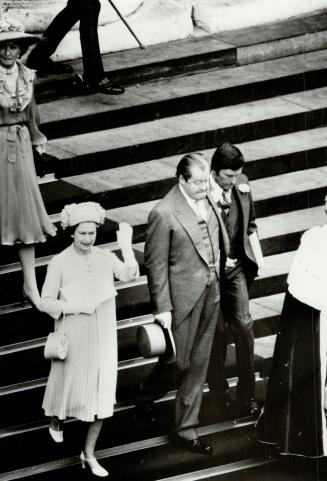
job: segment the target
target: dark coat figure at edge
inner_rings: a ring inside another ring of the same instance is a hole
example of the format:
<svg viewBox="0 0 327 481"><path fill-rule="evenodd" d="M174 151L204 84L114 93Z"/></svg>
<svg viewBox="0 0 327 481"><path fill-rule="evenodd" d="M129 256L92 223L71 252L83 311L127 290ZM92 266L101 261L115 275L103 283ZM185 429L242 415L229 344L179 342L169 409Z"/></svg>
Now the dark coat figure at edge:
<svg viewBox="0 0 327 481"><path fill-rule="evenodd" d="M83 62L84 73L83 80L78 86L79 93L87 93L100 92L104 94L120 94L124 93L124 88L118 85L111 83L105 76L100 50L98 35L98 21L101 5L99 0L68 0L66 7L57 14L43 34L38 44L32 51L26 61L27 66L38 71L38 73L53 74L59 74L71 72L72 68L68 65L55 63L50 58L66 35L79 20L80 23L79 28Z"/></svg>
<svg viewBox="0 0 327 481"><path fill-rule="evenodd" d="M259 415L259 408L255 398L254 345L253 323L249 310L249 297L248 288L258 272L258 264L262 265L263 261L262 254L258 238L255 217L254 205L247 176L242 173L244 162L243 155L237 147L229 143L224 143L216 149L211 161L210 192L220 211L228 233L230 249L226 264L221 266L221 311L224 321L218 323L208 373L208 381L212 398L218 407L229 407L232 401L229 392L229 387L224 371L224 367L227 349L226 326L230 328L235 344L238 382L236 393L251 415Z"/></svg>
<svg viewBox="0 0 327 481"><path fill-rule="evenodd" d="M219 285L220 262L225 262L229 247L228 236L218 209L208 193L209 167L204 157L198 153L186 155L179 163L176 174L179 182L157 205L150 213L145 248L145 262L148 274L148 282L156 320L165 328L171 325L176 346L176 360L174 364L168 364L161 356L154 370L138 389L136 400L137 411L147 410L147 414L151 417L153 401L163 396L169 389L167 382L174 373L177 379L177 393L175 403L175 438L182 447L201 454L211 454L213 448L198 437L196 429L211 348L218 317L220 292Z"/></svg>
<svg viewBox="0 0 327 481"><path fill-rule="evenodd" d="M281 454L311 457L320 457L327 456L327 437L325 409L326 405L326 387L327 317L327 225L313 227L302 235L300 246L294 258L288 278L288 290L286 294L276 341L271 372L269 379L264 407L257 423L259 441L276 445ZM325 202L325 210L327 213L327 196Z"/></svg>

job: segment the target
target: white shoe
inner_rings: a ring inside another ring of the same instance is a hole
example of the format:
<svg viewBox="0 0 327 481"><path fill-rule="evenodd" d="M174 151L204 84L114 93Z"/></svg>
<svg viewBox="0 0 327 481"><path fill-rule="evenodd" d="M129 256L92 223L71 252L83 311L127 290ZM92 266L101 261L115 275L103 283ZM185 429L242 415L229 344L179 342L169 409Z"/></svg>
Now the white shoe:
<svg viewBox="0 0 327 481"><path fill-rule="evenodd" d="M83 451L82 450L80 457L80 459L82 464L82 468L85 469L87 465L88 466L94 475L100 477L107 477L109 474L107 470L106 470L100 465L95 457L90 458L86 458Z"/></svg>
<svg viewBox="0 0 327 481"><path fill-rule="evenodd" d="M49 432L52 439L57 443L62 443L63 441L63 430L56 430L50 427L49 425Z"/></svg>

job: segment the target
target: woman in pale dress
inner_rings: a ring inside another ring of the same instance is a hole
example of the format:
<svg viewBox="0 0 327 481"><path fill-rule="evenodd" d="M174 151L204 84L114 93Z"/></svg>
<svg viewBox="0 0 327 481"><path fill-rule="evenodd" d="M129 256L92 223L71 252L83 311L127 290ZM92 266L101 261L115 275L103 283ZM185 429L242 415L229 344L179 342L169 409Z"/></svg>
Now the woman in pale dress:
<svg viewBox="0 0 327 481"><path fill-rule="evenodd" d="M34 88L35 72L29 69L18 61L19 57L25 53L29 45L38 42L37 38L23 32L22 26L16 21L3 18L0 10L0 245L17 247L23 271L23 289L25 296L37 307L40 299L35 276L35 244L45 241L47 235L55 235L56 230L47 215L38 185L32 150L32 143L40 154L44 154L47 138L38 130L39 118L34 98Z"/></svg>
<svg viewBox="0 0 327 481"><path fill-rule="evenodd" d="M276 341L272 367L267 389L264 408L257 425L260 442L276 445L281 454L302 456L315 458L327 456L326 400L326 364L327 342L327 225L323 224L312 228L303 234L300 246L295 255L288 278L288 290L286 294ZM327 214L327 197L326 195L324 209Z"/></svg>
<svg viewBox="0 0 327 481"><path fill-rule="evenodd" d="M94 246L98 226L103 222L105 212L98 204L91 202L67 205L61 214L61 223L63 228L68 227L74 242L58 255L54 256L50 262L42 291L40 309L54 318L57 330L64 329L68 340L68 356L64 361L53 359L43 402L44 413L51 418L49 432L55 442L63 442L63 419L74 418L90 423L81 457L82 466L88 466L96 476L107 476L108 472L97 462L94 453L95 447L104 419L113 415L117 374L117 345L114 276L119 280L130 281L139 275L139 271L132 248L132 228L126 223L121 223L117 235L117 240L123 255L124 263L107 249L101 249Z"/></svg>

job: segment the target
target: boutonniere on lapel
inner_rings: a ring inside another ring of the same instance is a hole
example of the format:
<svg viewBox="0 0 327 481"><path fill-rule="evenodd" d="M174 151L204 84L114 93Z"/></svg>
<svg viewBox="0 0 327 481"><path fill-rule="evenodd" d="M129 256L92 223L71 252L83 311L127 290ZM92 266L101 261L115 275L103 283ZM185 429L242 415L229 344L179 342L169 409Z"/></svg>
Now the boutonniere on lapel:
<svg viewBox="0 0 327 481"><path fill-rule="evenodd" d="M250 192L250 186L247 184L239 184L238 187L239 191L244 194Z"/></svg>

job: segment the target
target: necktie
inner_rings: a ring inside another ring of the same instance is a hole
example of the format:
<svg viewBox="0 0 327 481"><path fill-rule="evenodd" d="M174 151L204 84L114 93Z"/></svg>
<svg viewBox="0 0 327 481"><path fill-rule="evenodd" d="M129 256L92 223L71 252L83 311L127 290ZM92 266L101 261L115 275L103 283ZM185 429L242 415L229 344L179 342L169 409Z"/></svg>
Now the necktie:
<svg viewBox="0 0 327 481"><path fill-rule="evenodd" d="M232 202L231 197L231 190L226 190L228 191L223 190L219 201L219 205L222 209L221 212L223 220L227 227L228 223L228 219L231 203Z"/></svg>

